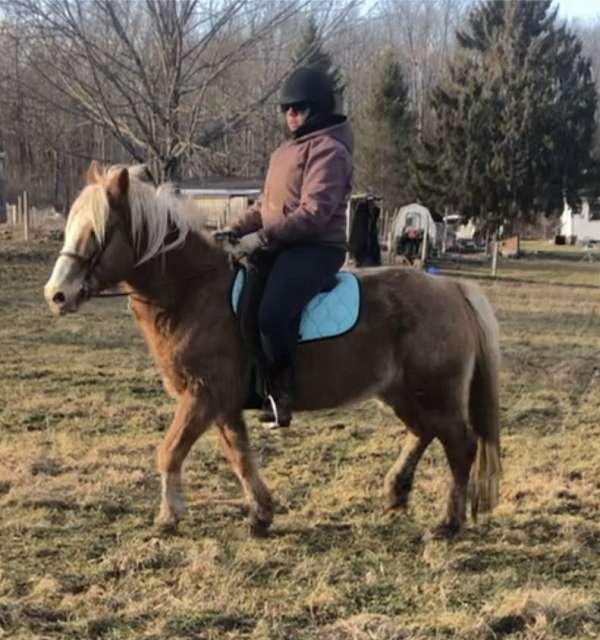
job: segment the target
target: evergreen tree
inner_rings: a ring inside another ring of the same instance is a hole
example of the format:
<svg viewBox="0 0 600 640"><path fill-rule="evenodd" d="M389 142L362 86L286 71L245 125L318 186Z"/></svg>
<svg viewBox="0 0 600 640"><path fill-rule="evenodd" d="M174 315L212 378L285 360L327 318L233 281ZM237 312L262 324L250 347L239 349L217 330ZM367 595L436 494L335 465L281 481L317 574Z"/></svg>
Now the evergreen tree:
<svg viewBox="0 0 600 640"><path fill-rule="evenodd" d="M377 192L382 195L387 206L394 207L402 205L410 198L408 180L411 119L409 109L408 90L401 67L393 51L387 50L375 67L364 110L356 122L357 148L355 155L355 179L358 189Z"/></svg>
<svg viewBox="0 0 600 640"><path fill-rule="evenodd" d="M580 41L563 25L556 25L556 9L551 9L551 1L488 0L479 4L470 14L467 28L457 34L460 49L450 67L449 79L435 90L432 101L436 120L435 130L424 145L419 167L419 188L427 200L452 206L464 214L490 220L494 226L502 219L513 221L542 211L548 213L561 210L564 198L574 203L578 200L577 192L593 177L596 168L591 157L596 105L596 92L592 81L590 62L582 55Z"/></svg>
<svg viewBox="0 0 600 640"><path fill-rule="evenodd" d="M295 50L292 56L293 63L297 66L313 66L320 69L329 75L333 81L335 94L336 112L342 111L344 87L340 70L333 62L331 55L325 50L322 35L318 27L315 17L311 14L308 18L301 32L300 37Z"/></svg>

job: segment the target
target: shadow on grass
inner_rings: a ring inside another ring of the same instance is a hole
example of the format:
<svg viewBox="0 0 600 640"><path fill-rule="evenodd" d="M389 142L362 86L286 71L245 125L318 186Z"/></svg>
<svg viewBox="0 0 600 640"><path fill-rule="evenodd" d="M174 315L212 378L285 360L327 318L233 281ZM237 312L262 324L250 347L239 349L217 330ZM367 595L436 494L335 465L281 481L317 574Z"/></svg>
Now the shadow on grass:
<svg viewBox="0 0 600 640"><path fill-rule="evenodd" d="M197 614L198 613L181 614L173 617L168 620L163 628L162 637L168 638L173 637L179 638L183 635L186 637L195 637L204 638L204 635L195 635L210 631L222 634L229 632L238 631L248 633L252 631L256 625L256 620L245 616L226 614L216 611L207 611Z"/></svg>

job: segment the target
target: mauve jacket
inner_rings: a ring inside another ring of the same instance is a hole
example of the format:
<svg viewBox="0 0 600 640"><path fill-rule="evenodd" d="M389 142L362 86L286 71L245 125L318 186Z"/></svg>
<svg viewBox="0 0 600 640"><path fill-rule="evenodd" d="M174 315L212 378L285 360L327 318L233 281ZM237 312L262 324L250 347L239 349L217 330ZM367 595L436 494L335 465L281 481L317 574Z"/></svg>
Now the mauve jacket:
<svg viewBox="0 0 600 640"><path fill-rule="evenodd" d="M260 199L232 225L232 230L241 236L262 229L269 244L275 247L298 243L310 243L346 248L346 205L351 192L352 172L352 132L345 118L342 122L285 142L273 152Z"/></svg>

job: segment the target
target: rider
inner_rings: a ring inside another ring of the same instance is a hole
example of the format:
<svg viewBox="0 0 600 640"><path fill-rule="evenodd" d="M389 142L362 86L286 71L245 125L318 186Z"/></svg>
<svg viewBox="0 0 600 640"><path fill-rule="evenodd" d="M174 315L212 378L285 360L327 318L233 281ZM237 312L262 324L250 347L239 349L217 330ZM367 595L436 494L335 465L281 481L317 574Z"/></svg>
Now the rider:
<svg viewBox="0 0 600 640"><path fill-rule="evenodd" d="M243 338L253 352L259 373L265 383L271 405L273 426L288 426L291 420L294 398L292 360L302 309L312 297L324 288L344 263L346 247L346 206L351 190L352 168L352 133L345 116L334 114L335 94L332 80L325 72L313 67L301 67L291 74L282 87L280 98L281 109L291 136L272 155L261 198L232 225L231 233L240 240L234 247L234 255L247 258L247 279L240 306L240 324Z"/></svg>

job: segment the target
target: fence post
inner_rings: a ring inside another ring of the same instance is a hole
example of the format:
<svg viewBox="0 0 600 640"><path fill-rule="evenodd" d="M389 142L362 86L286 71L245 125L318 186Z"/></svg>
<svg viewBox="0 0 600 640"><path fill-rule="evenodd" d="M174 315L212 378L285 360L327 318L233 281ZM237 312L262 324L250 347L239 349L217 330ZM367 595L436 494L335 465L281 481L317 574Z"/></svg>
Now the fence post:
<svg viewBox="0 0 600 640"><path fill-rule="evenodd" d="M429 230L429 220L427 219L425 224L425 228L422 242L421 261L424 269L426 263L428 250Z"/></svg>
<svg viewBox="0 0 600 640"><path fill-rule="evenodd" d="M27 193L25 190L23 193L23 219L24 239L25 243L29 241L29 213L28 204Z"/></svg>
<svg viewBox="0 0 600 640"><path fill-rule="evenodd" d="M387 237L388 249L388 265L395 265L396 253L395 239L392 230L390 230Z"/></svg>
<svg viewBox="0 0 600 640"><path fill-rule="evenodd" d="M382 238L386 238L389 234L389 230L390 212L389 210L384 210L383 213L383 227L381 230L381 234Z"/></svg>
<svg viewBox="0 0 600 640"><path fill-rule="evenodd" d="M497 265L499 249L499 242L495 236L493 243L492 267L492 277L496 277L497 273Z"/></svg>

